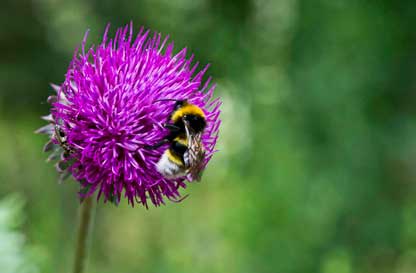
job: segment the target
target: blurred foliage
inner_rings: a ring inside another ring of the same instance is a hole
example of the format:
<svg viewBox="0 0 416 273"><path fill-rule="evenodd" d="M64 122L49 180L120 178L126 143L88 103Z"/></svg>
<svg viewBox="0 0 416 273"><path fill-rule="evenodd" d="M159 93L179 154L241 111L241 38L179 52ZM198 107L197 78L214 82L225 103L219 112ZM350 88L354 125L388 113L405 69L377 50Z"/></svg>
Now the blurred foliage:
<svg viewBox="0 0 416 273"><path fill-rule="evenodd" d="M203 183L190 185L184 192L191 196L179 204L169 204L158 209L129 208L125 203L118 207L100 204L97 211L92 249L88 272L201 272L362 273L416 273L416 174L414 166L416 158L416 33L414 29L416 14L416 1L302 0L177 0L107 1L5 0L0 11L0 182L0 196L17 191L27 200L23 230L41 272L68 272L72 263L78 201L76 197L77 185L72 181L59 186L53 167L45 163L41 148L45 139L32 133L43 122L37 118L49 111L44 99L53 92L48 86L49 82L61 82L74 49L78 46L87 28L91 28L90 43L99 43L106 22L112 22L112 30L133 20L136 27L143 25L171 36L177 49L187 46L202 63L211 63L210 72L218 83L217 94L224 98L220 147L204 175ZM12 247L1 237L0 250L2 254Z"/></svg>
<svg viewBox="0 0 416 273"><path fill-rule="evenodd" d="M3 272L16 273L34 273L38 272L35 264L39 261L34 260L37 254L31 253L33 251L24 246L24 236L20 231L16 230L21 227L23 220L22 210L23 206L23 202L21 197L17 195L10 195L0 201L0 240L1 244L0 253L0 267Z"/></svg>

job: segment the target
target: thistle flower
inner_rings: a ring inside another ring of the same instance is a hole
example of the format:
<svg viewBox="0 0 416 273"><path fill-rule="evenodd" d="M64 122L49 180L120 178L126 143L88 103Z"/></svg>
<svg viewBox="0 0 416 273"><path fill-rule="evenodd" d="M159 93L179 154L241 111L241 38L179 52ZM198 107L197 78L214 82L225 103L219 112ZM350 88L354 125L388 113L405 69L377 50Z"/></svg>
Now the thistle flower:
<svg viewBox="0 0 416 273"><path fill-rule="evenodd" d="M111 201L118 204L123 195L133 207L136 201L147 207L149 198L155 206L165 203L164 198L174 201L183 200L178 189L186 187L186 181L193 182L190 176L177 179L166 179L156 169L156 164L167 146L152 151L145 147L156 143L166 136L167 131L164 125L173 109L172 101L156 101L160 99L185 99L203 109L207 120L207 126L202 137L202 142L206 149L205 166L213 155L220 123L219 116L220 98L212 99L215 86L210 84L210 78L203 84L202 79L208 66L197 72L198 63L192 64L193 56L186 58L186 48L175 55L173 51L173 43L168 43L168 38L162 39L161 35L141 28L135 39L133 37L133 28L131 24L117 30L114 39L108 37L108 25L105 31L102 42L99 46L86 49L87 32L82 42L80 54L76 51L67 71L64 82L60 85L51 85L57 94L49 97L48 102L52 104L51 114L42 118L50 123L37 131L48 134L51 138L43 150L53 152L49 160L61 156L56 166L61 175L61 181L71 174L80 184L80 197L85 198L97 191L97 201L102 195L105 201Z"/></svg>

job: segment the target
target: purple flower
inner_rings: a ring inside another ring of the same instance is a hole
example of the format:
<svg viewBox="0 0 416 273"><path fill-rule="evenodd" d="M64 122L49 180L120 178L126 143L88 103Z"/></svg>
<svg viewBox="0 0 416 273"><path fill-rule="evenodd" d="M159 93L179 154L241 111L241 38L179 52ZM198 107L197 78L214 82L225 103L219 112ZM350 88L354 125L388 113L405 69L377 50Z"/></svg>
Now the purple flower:
<svg viewBox="0 0 416 273"><path fill-rule="evenodd" d="M47 99L52 105L51 115L43 118L51 123L37 131L49 134L51 139L44 148L55 151L49 159L61 156L56 168L62 173L62 179L72 174L81 185L80 198L86 198L98 190L97 201L102 195L105 202L108 200L118 204L123 195L133 207L136 201L148 207L148 199L157 206L163 203L165 197L175 202L182 199L178 189L186 187L185 181L192 181L190 176L173 179L167 179L157 171L156 164L168 146L163 146L157 149L145 149L150 145L157 143L167 135L168 131L164 126L174 108L174 101L156 101L166 99L186 100L202 109L206 116L207 126L201 139L206 151L204 162L205 166L212 156L217 139L220 122L219 117L221 100L212 98L215 85L210 85L210 78L203 84L202 79L208 66L197 72L198 63L192 64L193 56L186 58L186 48L174 55L173 50L173 43L168 43L168 38L162 39L161 35L142 28L134 39L132 23L117 30L114 40L107 35L109 27L105 30L102 43L98 46L85 49L87 32L83 40L80 54L76 51L66 74L65 81L59 86L53 86L58 94Z"/></svg>

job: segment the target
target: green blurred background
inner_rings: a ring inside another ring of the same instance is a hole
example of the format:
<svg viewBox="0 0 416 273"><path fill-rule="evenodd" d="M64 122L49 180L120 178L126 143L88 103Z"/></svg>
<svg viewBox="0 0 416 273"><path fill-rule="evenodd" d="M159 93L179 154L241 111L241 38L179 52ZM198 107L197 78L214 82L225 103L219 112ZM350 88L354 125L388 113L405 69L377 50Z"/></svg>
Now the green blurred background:
<svg viewBox="0 0 416 273"><path fill-rule="evenodd" d="M416 1L302 0L177 0L109 1L3 0L0 9L0 199L0 272L71 272L79 203L76 197L77 185L72 180L59 186L53 165L45 163L46 154L40 152L46 138L32 133L44 123L38 118L50 108L44 101L52 92L49 82L62 83L69 62L86 29L91 28L89 42L97 44L108 21L112 23L112 30L133 20L136 27L141 25L171 35L177 50L186 46L204 63L211 63L210 73L218 84L216 94L223 98L221 137L218 146L221 151L214 156L200 184L193 184L181 192L191 196L179 204L171 203L159 208L128 207L125 202L118 208L100 203L97 208L88 273L156 272L207 273L225 272L330 273L416 273L416 83Z"/></svg>

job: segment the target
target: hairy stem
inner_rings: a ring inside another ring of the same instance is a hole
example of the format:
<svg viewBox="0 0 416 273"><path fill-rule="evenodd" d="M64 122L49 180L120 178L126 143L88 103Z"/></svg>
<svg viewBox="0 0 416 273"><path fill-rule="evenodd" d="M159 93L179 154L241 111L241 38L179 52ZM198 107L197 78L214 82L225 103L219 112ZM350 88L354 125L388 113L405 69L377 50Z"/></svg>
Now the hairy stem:
<svg viewBox="0 0 416 273"><path fill-rule="evenodd" d="M75 256L74 269L73 273L82 273L84 269L87 258L88 246L88 238L90 234L91 224L92 226L93 210L93 203L92 197L88 197L82 202L80 209L80 220L78 230L78 235Z"/></svg>

